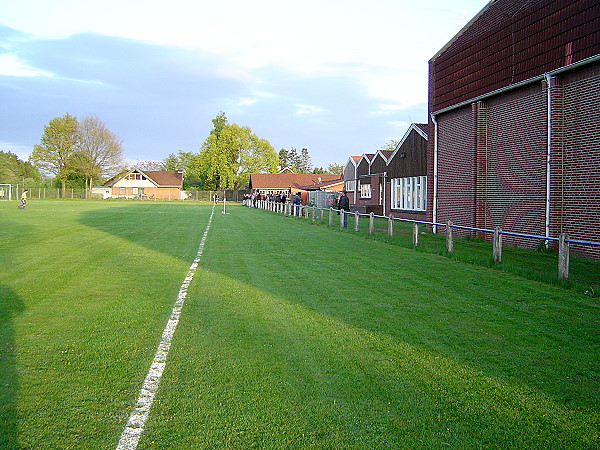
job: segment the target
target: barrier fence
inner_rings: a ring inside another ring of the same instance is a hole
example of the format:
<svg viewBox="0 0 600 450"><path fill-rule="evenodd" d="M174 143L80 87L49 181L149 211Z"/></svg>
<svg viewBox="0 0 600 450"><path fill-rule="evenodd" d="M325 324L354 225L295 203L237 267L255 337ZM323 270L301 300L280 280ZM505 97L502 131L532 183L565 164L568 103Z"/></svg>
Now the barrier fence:
<svg viewBox="0 0 600 450"><path fill-rule="evenodd" d="M33 199L97 199L102 198L102 194L88 191L85 189L69 189L41 187L30 187L18 184L12 185L4 184L0 184L0 200L18 200L21 194L24 190L28 190L28 198ZM246 194L250 194L251 190L244 190L240 189L236 190L191 190L183 191L185 200L196 201L212 201L216 194L219 199L227 198L228 201L241 202ZM162 199L165 200L181 200L181 197L170 199ZM113 198L119 198L118 195ZM142 199L141 195L138 199Z"/></svg>
<svg viewBox="0 0 600 450"><path fill-rule="evenodd" d="M324 223L326 215L328 226L334 226L334 215L339 215L339 228L346 228L354 220L353 228L355 232L360 230L360 217L369 219L369 234L373 235L375 231L375 219L387 220L387 233L390 238L394 236L394 222L401 222L412 223L412 242L415 247L419 245L419 225L424 225L432 227L441 227L445 229L446 251L451 254L454 250L454 235L453 230L458 229L468 231L488 234L492 235L492 254L494 262L498 263L502 262L502 236L509 236L545 242L548 247L552 241L558 245L558 280L568 280L570 265L570 243L600 249L600 242L571 239L564 233L557 237L552 237L507 231L505 231L498 227L491 229L486 229L452 224L451 220L446 223L438 223L385 216L379 215L345 211L332 208L323 208L315 206L297 205L260 200L252 202L248 200L243 202L248 206L286 215L300 217L317 222Z"/></svg>

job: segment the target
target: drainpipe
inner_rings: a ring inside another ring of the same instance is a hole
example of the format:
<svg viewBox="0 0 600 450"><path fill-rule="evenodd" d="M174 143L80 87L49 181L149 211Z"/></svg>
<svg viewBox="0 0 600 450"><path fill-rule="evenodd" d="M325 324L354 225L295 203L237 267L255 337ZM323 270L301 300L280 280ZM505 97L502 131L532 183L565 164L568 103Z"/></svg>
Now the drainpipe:
<svg viewBox="0 0 600 450"><path fill-rule="evenodd" d="M551 86L552 76L548 73L545 74L547 93L547 146L546 169L547 170L546 177L546 200L545 223L545 236L550 237L550 209L551 205L550 201L551 181L551 168L552 130L552 99ZM546 248L549 244L549 240L546 240Z"/></svg>
<svg viewBox="0 0 600 450"><path fill-rule="evenodd" d="M432 211L433 233L437 233L437 225L434 224L437 223L437 208L438 186L438 124L436 120L435 115L431 112L431 119L434 126L434 137L433 135L434 143L433 168L433 198Z"/></svg>

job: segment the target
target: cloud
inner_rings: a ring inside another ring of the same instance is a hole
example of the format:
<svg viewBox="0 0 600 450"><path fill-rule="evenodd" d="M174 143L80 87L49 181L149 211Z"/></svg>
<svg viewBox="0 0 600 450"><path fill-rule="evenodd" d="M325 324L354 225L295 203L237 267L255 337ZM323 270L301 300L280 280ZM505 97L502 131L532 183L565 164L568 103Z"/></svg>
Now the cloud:
<svg viewBox="0 0 600 450"><path fill-rule="evenodd" d="M0 75L6 76L23 77L30 77L39 76L50 77L54 76L52 73L37 69L28 65L19 59L15 54L6 53L4 54L0 54Z"/></svg>
<svg viewBox="0 0 600 450"><path fill-rule="evenodd" d="M298 114L314 114L319 113L324 111L324 109L318 106L314 105L295 104L297 105L294 105L298 108L297 111Z"/></svg>

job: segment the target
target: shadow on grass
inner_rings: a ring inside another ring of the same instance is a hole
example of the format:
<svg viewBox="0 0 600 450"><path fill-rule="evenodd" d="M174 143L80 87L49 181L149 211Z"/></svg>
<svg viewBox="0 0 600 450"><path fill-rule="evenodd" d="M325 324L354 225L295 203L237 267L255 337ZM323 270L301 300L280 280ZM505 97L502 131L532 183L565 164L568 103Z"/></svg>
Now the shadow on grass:
<svg viewBox="0 0 600 450"><path fill-rule="evenodd" d="M13 318L24 310L22 301L9 286L0 285L0 347L1 351L0 358L0 449L18 449L18 421L17 404L19 389L19 379L16 360L17 356Z"/></svg>
<svg viewBox="0 0 600 450"><path fill-rule="evenodd" d="M190 262L196 253L201 234L209 215L211 206L175 202L171 203L139 202L133 202L83 212L80 219L81 223L155 251Z"/></svg>

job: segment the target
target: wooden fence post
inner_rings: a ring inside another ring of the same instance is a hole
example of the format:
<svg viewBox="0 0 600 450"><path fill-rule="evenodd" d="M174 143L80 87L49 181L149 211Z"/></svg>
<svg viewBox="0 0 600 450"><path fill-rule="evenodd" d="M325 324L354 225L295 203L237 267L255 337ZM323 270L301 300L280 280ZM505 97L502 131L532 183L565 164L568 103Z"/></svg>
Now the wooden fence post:
<svg viewBox="0 0 600 450"><path fill-rule="evenodd" d="M355 217L354 231L359 231L359 214L360 213L356 212L354 213Z"/></svg>
<svg viewBox="0 0 600 450"><path fill-rule="evenodd" d="M561 233L559 243L559 261L558 276L560 280L567 280L569 277L569 269L570 259L569 252L570 254L569 245L567 241L568 237L565 233Z"/></svg>
<svg viewBox="0 0 600 450"><path fill-rule="evenodd" d="M333 209L331 206L329 209L329 219L328 226L332 226L333 224Z"/></svg>
<svg viewBox="0 0 600 450"><path fill-rule="evenodd" d="M418 239L419 227L418 223L414 222L413 225L413 246L418 246Z"/></svg>
<svg viewBox="0 0 600 450"><path fill-rule="evenodd" d="M369 234L372 235L374 234L374 214L375 213L371 212L369 218Z"/></svg>
<svg viewBox="0 0 600 450"><path fill-rule="evenodd" d="M388 237L391 238L393 237L394 231L393 217L388 217Z"/></svg>
<svg viewBox="0 0 600 450"><path fill-rule="evenodd" d="M316 219L316 208L314 205L312 208L312 222L314 223Z"/></svg>
<svg viewBox="0 0 600 450"><path fill-rule="evenodd" d="M502 259L502 240L501 227L497 227L494 229L493 242L493 257L495 263L500 263Z"/></svg>
<svg viewBox="0 0 600 450"><path fill-rule="evenodd" d="M448 253L452 253L453 251L453 240L452 225L452 221L448 221L446 225L446 249Z"/></svg>
<svg viewBox="0 0 600 450"><path fill-rule="evenodd" d="M339 222L340 229L342 229L344 228L344 211L342 210L339 211L340 223Z"/></svg>

